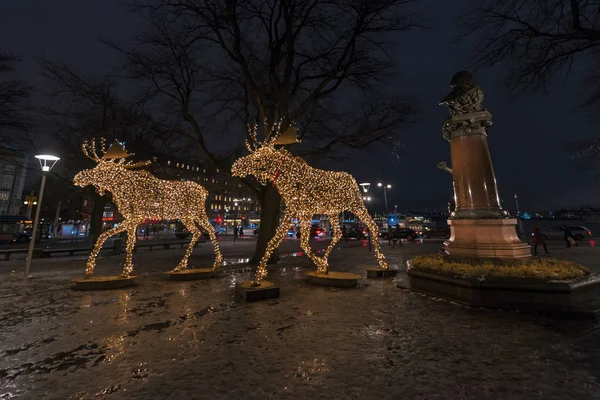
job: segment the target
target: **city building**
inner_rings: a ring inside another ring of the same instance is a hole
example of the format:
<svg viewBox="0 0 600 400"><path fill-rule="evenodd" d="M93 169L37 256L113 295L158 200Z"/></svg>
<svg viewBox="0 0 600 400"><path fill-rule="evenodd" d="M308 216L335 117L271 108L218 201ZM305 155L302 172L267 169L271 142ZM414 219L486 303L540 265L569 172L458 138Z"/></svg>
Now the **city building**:
<svg viewBox="0 0 600 400"><path fill-rule="evenodd" d="M2 146L0 149L0 215L19 215L23 202L23 194L27 170L27 158L24 152L18 150L7 146Z"/></svg>

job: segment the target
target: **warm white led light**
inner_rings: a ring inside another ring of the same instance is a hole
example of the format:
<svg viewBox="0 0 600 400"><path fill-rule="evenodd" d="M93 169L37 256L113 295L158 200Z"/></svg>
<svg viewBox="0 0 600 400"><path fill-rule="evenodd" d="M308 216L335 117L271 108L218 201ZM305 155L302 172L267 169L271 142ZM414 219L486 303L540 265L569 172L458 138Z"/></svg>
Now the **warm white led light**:
<svg viewBox="0 0 600 400"><path fill-rule="evenodd" d="M292 218L300 220L301 238L301 246L309 258L317 265L319 273L327 273L328 265L328 257L341 236L339 221L339 214L345 211L349 211L358 217L368 228L373 238L377 238L378 227L369 214L363 202L361 190L353 177L347 173L321 170L311 167L302 159L293 155L283 148L275 148L281 122L278 122L273 128L263 143L259 143L256 137L257 125L248 131L250 140L245 143L251 154L236 160L232 167L232 174L241 178L252 174L264 185L270 181L277 189L285 204L283 216L274 236L268 244L257 270L254 283L259 284L267 275L266 265L272 253L279 245L293 224ZM332 240L321 258L312 253L309 241L313 215L327 215L334 232ZM384 257L380 250L379 243L376 239L372 242L379 265L385 269L389 269Z"/></svg>
<svg viewBox="0 0 600 400"><path fill-rule="evenodd" d="M124 216L124 221L113 228L101 234L97 239L86 266L86 275L91 276L94 271L96 259L105 241L112 236L127 231L127 248L126 263L122 273L122 277L129 277L133 269L132 253L137 237L136 233L138 225L148 219L179 219L192 234L192 239L183 258L173 271L181 270L187 267L188 259L201 233L196 223L206 230L214 247L215 254L214 269L221 265L222 257L213 226L210 223L206 212L205 203L209 193L204 188L196 183L187 181L170 181L158 179L147 171L141 170L134 171L130 169L149 165L150 161L136 163L126 162L125 158L132 155L127 153L120 143L116 142L106 151L105 142L102 138L101 148L102 158L96 154L95 141L82 144L82 150L87 157L97 162L97 167L79 172L74 179L74 184L82 187L94 185L98 193L110 192L119 211Z"/></svg>

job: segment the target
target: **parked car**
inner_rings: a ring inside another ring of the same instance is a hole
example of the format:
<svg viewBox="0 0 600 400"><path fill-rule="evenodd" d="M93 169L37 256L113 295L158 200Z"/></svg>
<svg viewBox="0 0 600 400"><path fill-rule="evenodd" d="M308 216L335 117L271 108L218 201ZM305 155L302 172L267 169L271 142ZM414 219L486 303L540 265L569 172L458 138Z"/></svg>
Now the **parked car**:
<svg viewBox="0 0 600 400"><path fill-rule="evenodd" d="M10 240L9 244L29 243L31 239L31 235L28 233L21 232L23 233L16 233L12 235L12 239Z"/></svg>
<svg viewBox="0 0 600 400"><path fill-rule="evenodd" d="M318 238L322 237L326 234L324 229L315 225L314 224L311 228L311 238ZM297 238L300 238L300 230L298 230L295 234ZM294 230L290 230L291 233ZM287 234L290 235L290 233Z"/></svg>
<svg viewBox="0 0 600 400"><path fill-rule="evenodd" d="M352 228L347 229L346 234L346 238L355 238L360 240L362 239L366 239L367 237L367 233L366 228L354 227Z"/></svg>
<svg viewBox="0 0 600 400"><path fill-rule="evenodd" d="M580 241L586 238L590 238L592 234L590 230L585 227L581 226L568 226L567 228L571 231L575 240ZM541 232L545 239L550 240L564 240L564 232L561 226L557 226L548 230Z"/></svg>
<svg viewBox="0 0 600 400"><path fill-rule="evenodd" d="M397 231L399 230L394 229L394 237L401 239L405 239L409 241L411 241L418 237L418 236L417 232L409 228L401 228L399 232ZM383 231L380 231L379 236L380 238L386 240L390 240L389 235L387 230Z"/></svg>

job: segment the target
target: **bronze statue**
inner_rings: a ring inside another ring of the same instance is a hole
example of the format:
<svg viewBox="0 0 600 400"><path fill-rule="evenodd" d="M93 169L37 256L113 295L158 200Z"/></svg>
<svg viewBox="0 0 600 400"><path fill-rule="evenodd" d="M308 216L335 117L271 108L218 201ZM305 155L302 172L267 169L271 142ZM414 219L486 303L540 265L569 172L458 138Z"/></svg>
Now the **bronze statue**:
<svg viewBox="0 0 600 400"><path fill-rule="evenodd" d="M460 115L482 111L482 106L484 95L483 90L477 86L473 76L469 71L461 71L454 74L451 81L451 86L453 89L440 103L440 105L446 105L449 109L451 116Z"/></svg>

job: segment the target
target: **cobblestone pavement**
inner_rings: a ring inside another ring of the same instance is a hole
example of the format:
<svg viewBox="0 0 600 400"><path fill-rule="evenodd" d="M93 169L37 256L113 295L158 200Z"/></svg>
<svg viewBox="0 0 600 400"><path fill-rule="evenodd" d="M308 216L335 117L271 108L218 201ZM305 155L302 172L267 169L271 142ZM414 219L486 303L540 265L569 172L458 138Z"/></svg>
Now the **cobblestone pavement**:
<svg viewBox="0 0 600 400"><path fill-rule="evenodd" d="M225 278L190 282L169 282L158 273L174 267L182 254L182 250L136 253L136 268L141 277L136 287L113 291L81 292L69 290L69 278L82 274L84 259L75 257L34 262L35 278L25 283L18 276L17 264L0 264L0 399L453 399L600 399L600 334L595 324L584 322L561 322L520 313L470 309L397 289L391 280L365 280L357 289L336 289L307 285L302 274L313 267L304 257L288 257L270 271L270 278L281 285L281 298L249 304L234 298L234 283L251 277L234 265ZM331 254L332 270L360 272L377 263L361 242L344 243ZM418 253L435 251L440 244L409 244L394 249L384 245L384 252L395 267L401 266L405 258ZM99 273L119 271L120 257L99 260ZM191 259L197 263L209 262L208 253ZM230 261L238 256L229 249Z"/></svg>

